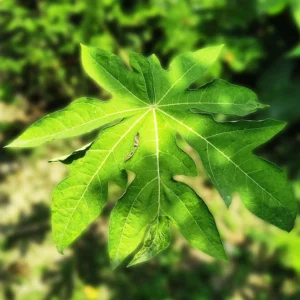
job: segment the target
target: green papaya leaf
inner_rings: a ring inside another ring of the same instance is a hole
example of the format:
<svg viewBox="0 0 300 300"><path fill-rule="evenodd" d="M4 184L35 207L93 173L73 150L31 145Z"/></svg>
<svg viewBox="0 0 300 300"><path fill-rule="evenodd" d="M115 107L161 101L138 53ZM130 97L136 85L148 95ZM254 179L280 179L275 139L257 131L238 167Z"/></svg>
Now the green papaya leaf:
<svg viewBox="0 0 300 300"><path fill-rule="evenodd" d="M210 115L217 113L239 116L246 116L266 106L259 103L255 94L247 88L232 85L218 78L196 89L190 89L191 85L211 67L217 59L222 47L210 47L191 53L182 54L171 62L169 70L163 69L155 55L146 58L138 54L130 54L130 71L117 56L97 48L82 46L82 59L85 70L96 82L112 94L111 100L106 101L84 98L77 100L64 109L49 115L30 126L21 136L11 143L9 147L33 147L57 138L65 138L82 134L95 129L100 129L96 140L71 154L54 160L68 164L71 174L55 188L52 206L52 224L54 241L61 252L77 238L101 212L107 201L108 183L114 182L126 190L113 209L110 217L109 236L109 250L112 266L116 267L135 252L130 265L147 261L169 246L170 240L169 222L173 224L194 247L218 259L226 260L226 255L213 217L203 200L186 184L175 181L176 175L197 176L197 170L193 160L183 149L180 141L184 140L197 151L208 175L225 202L229 207L233 194L238 193L245 206L255 215L287 231L292 229L296 215L296 203L284 174L278 167L256 156L253 152L256 148L269 140L283 128L285 123L272 120L254 121L218 122ZM127 172L134 172L135 178L128 187Z"/></svg>

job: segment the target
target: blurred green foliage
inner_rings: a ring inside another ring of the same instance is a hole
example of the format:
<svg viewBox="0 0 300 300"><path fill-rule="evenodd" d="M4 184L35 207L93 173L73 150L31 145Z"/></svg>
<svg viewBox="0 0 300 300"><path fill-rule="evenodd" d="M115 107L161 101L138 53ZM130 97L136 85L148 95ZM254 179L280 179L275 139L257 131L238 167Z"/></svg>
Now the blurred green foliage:
<svg viewBox="0 0 300 300"><path fill-rule="evenodd" d="M297 33L297 24L300 29L298 0L272 0L242 1L209 0L201 1L193 0L185 1L173 0L123 1L99 0L75 1L71 0L57 1L25 1L12 0L0 2L1 50L2 55L0 70L3 74L6 84L1 86L0 94L3 100L12 101L16 95L16 90L22 89L30 99L43 99L48 102L68 101L79 94L86 92L86 83L79 64L79 43L98 45L106 50L124 53L129 50L147 54L156 53L166 61L176 54L196 49L204 45L225 43L224 60L227 64L216 67L215 74L225 73L228 77L233 72L256 72L265 63L282 53L298 40ZM286 32L279 30L280 23L270 21L285 9L283 21L293 22ZM225 70L227 65L230 70ZM291 21L294 15L295 21Z"/></svg>
<svg viewBox="0 0 300 300"><path fill-rule="evenodd" d="M127 64L129 50L148 55L155 52L166 66L174 55L209 45L226 44L220 62L216 64L204 80L221 77L235 83L245 85L255 90L263 102L272 106L253 118L270 117L288 121L289 125L282 134L260 150L260 154L284 167L293 182L296 197L300 200L300 152L300 82L299 63L300 0L125 0L121 1L105 0L1 0L0 5L0 144L4 145L34 120L48 112L64 106L71 101L83 95L109 97L85 76L80 65L79 42L118 53ZM79 148L85 141L61 142L37 150L20 152L0 151L0 299L221 299L300 299L300 222L289 235L254 218L235 202L228 211L202 175L197 179L199 192L215 215L230 259L230 264L217 262L191 249L179 235L173 238L173 246L152 262L130 269L110 270L106 246L107 217L110 207L82 238L63 256L59 255L54 247L50 233L50 196L52 188L64 176L65 168L56 164L48 166L46 160Z"/></svg>

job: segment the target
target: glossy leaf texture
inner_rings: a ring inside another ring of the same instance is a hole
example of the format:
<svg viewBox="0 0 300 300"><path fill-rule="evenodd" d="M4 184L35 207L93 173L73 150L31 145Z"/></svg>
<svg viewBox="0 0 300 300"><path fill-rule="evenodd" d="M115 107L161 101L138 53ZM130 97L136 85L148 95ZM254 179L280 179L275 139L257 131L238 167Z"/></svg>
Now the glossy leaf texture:
<svg viewBox="0 0 300 300"><path fill-rule="evenodd" d="M170 240L170 225L173 224L194 247L218 259L226 260L226 255L213 217L205 203L192 188L183 183L174 180L176 175L197 176L196 166L190 156L185 152L178 140L178 135L197 151L205 169L213 184L229 207L233 194L238 194L245 205L252 213L278 227L288 231L292 229L296 215L296 202L283 172L276 166L256 156L253 151L282 130L285 124L275 120L254 121L217 122L212 114L224 114L242 117L264 107L251 90L216 79L196 89L189 88L213 65L223 46L210 47L176 57L167 71L163 68L155 54L147 58L135 53L130 54L130 69L126 68L117 56L97 48L82 46L82 61L86 73L102 87L112 94L111 100L106 101L84 98L75 101L66 108L51 114L30 126L21 136L11 143L9 147L33 147L58 138L65 138L83 134L99 128L99 134L96 140L71 154L52 160L66 163L72 172L55 189L52 207L52 224L55 243L61 252L77 238L100 214L107 201L109 183L114 182L126 190L113 209L110 217L109 236L109 252L114 269L132 254L131 265L147 261L168 247ZM135 177L128 187L128 171L133 172Z"/></svg>

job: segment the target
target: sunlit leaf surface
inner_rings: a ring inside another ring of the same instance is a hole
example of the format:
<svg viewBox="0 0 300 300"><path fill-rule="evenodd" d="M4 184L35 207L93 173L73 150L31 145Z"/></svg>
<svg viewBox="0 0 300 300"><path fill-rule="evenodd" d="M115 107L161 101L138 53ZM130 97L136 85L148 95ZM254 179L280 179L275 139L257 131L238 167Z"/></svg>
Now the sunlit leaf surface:
<svg viewBox="0 0 300 300"><path fill-rule="evenodd" d="M217 113L239 116L245 116L265 106L258 102L255 94L247 88L232 85L222 80L217 79L196 89L188 88L209 69L216 60L223 46L211 47L178 56L172 61L168 70L163 69L155 54L147 58L133 52L130 56L131 70L127 70L117 56L99 49L82 46L82 59L85 70L96 82L112 94L112 99L107 101L85 98L81 98L62 110L49 115L34 124L8 146L15 147L33 147L54 139L76 136L100 128L99 136L94 142L68 156L55 159L69 164L72 173L55 188L52 210L53 237L58 248L61 252L78 237L101 212L107 201L108 183L115 182L127 190L117 202L111 214L109 233L109 251L113 268L117 267L123 260L137 250L131 265L148 260L168 246L170 240L169 223L174 224L191 245L216 258L227 260L213 216L203 201L189 186L174 180L175 175L197 176L195 163L183 150L178 141L178 135L197 151L207 173L228 206L231 202L232 196L238 192L245 206L255 215L287 231L292 229L296 213L296 204L283 172L276 166L254 155L253 150L270 139L284 127L284 123L272 120L258 121L217 122L211 115ZM127 171L134 172L135 178L127 188Z"/></svg>

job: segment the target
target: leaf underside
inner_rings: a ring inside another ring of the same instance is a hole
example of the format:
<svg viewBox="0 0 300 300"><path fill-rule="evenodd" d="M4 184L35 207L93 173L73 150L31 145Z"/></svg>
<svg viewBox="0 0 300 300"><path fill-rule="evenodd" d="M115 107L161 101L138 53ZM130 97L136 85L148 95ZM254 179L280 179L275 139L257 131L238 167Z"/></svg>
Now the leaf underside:
<svg viewBox="0 0 300 300"><path fill-rule="evenodd" d="M235 116L245 116L263 107L251 90L216 79L196 89L189 89L190 85L200 78L216 60L222 47L210 47L191 53L182 54L174 59L167 70L163 69L155 55L146 58L136 53L130 55L131 70L127 70L117 56L97 48L82 46L82 61L87 74L113 95L109 102L85 97L77 100L64 109L46 116L29 127L21 136L11 143L8 147L34 147L55 139L80 135L101 128L96 140L70 155L53 160L67 163L72 173L55 188L52 210L53 237L58 248L61 252L76 239L99 214L107 202L108 184L113 181L123 188L127 186L127 171L134 172L135 178L115 205L110 217L109 236L109 250L112 266L116 267L131 254L135 253L130 265L147 261L169 246L170 238L170 224L174 224L191 245L216 258L226 261L226 255L213 217L203 200L188 186L173 179L175 175L197 176L196 167L192 159L183 150L176 139L178 135L198 152L206 172L228 207L234 194L238 193L245 206L255 215L286 231L292 230L296 214L296 204L284 174L278 167L254 155L253 150L273 137L284 127L284 123L272 120L256 121L217 122L211 114L225 114Z"/></svg>

